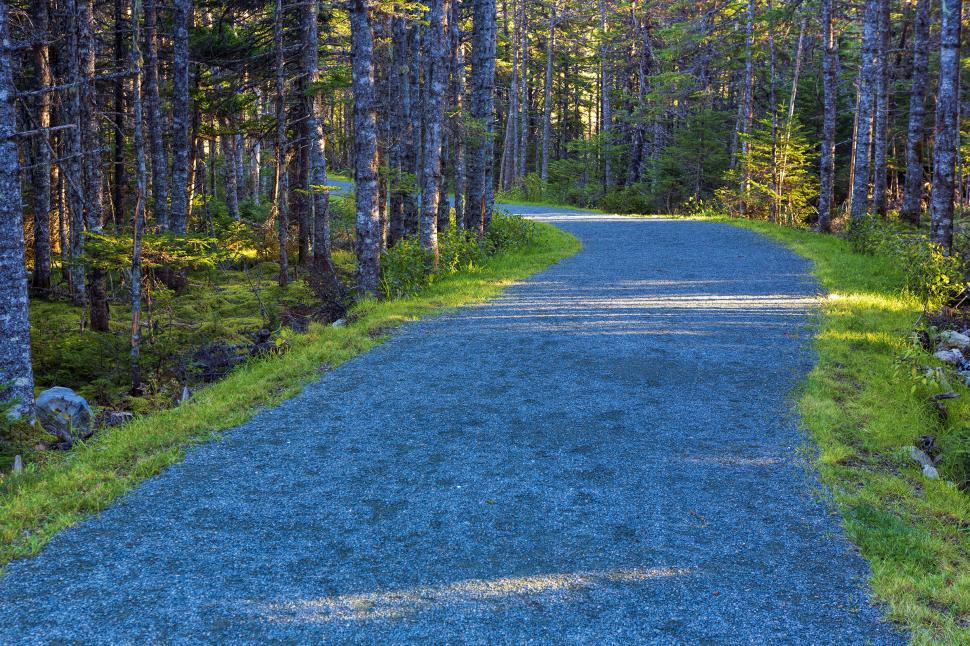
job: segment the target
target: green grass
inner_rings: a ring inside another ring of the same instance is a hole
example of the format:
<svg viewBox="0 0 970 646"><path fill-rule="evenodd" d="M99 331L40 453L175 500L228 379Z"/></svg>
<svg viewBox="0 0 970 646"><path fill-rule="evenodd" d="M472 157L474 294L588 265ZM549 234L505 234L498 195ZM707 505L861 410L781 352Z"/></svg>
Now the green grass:
<svg viewBox="0 0 970 646"><path fill-rule="evenodd" d="M46 460L29 465L23 473L0 479L0 566L14 559L34 555L59 531L100 510L141 481L181 459L187 446L214 438L218 433L243 423L262 408L270 407L300 392L303 386L324 372L384 341L395 326L451 308L491 297L510 284L578 251L581 244L572 236L547 224L537 224L535 242L528 248L500 252L475 269L443 276L414 297L382 301L361 301L348 312L348 326L340 328L316 325L291 340L290 350L282 355L248 362L221 381L198 392L181 406L136 418L132 423L105 431L67 453L49 454Z"/></svg>
<svg viewBox="0 0 970 646"><path fill-rule="evenodd" d="M914 347L909 337L922 309L919 301L903 293L904 277L900 265L891 258L854 253L845 239L758 222L724 220L772 237L814 262L814 272L827 294L822 303L818 333L814 346L819 360L801 392L799 407L803 422L817 445L816 466L842 512L848 534L871 564L873 590L886 604L889 617L912 630L914 643L970 643L970 497L951 483L925 479L904 450L922 435L934 435L943 446L944 455L967 450L970 398L967 388L955 386L962 396L948 402L949 420L944 424L926 400L933 391L915 381L908 370L896 370L897 358ZM939 363L927 356L918 359L925 364Z"/></svg>

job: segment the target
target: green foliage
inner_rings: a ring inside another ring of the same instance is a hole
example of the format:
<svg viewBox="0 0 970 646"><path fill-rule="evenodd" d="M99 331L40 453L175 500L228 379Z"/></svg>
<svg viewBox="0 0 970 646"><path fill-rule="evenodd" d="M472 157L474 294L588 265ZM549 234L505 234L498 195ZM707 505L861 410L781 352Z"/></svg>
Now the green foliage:
<svg viewBox="0 0 970 646"><path fill-rule="evenodd" d="M768 220L792 226L803 226L815 212L812 202L818 195L817 165L812 145L795 117L790 124L780 123L774 138L771 119L758 120L752 133L741 137L747 141L747 153L741 157L737 167L725 174L727 185L716 192L717 196L730 214Z"/></svg>
<svg viewBox="0 0 970 646"><path fill-rule="evenodd" d="M179 236L170 234L156 234L143 236L142 266L147 269L163 267L174 269L214 268L219 262L229 259L241 246L241 240L234 240L232 235L222 240L212 237L196 235ZM86 266L109 270L115 270L130 267L133 240L131 235L121 234L111 234L88 232L85 237L85 249L82 261Z"/></svg>
<svg viewBox="0 0 970 646"><path fill-rule="evenodd" d="M670 213L689 200L709 199L722 182L722 178L728 167L729 157L724 142L730 140L732 123L730 114L704 107L689 116L685 127L674 129L672 140L649 170L649 175L654 192L651 196L654 207L633 212L646 212L652 209Z"/></svg>
<svg viewBox="0 0 970 646"><path fill-rule="evenodd" d="M915 231L897 222L870 216L851 226L849 237L853 250L859 253L883 255L896 261L905 273L905 290L925 304L924 308L933 309L952 302L968 288L966 265L960 256L946 254L942 248L930 242L926 233Z"/></svg>
<svg viewBox="0 0 970 646"><path fill-rule="evenodd" d="M399 241L383 253L381 263L381 291L388 298L398 298L410 296L445 276L459 272L473 273L487 261L488 257L504 252L521 250L526 251L534 247L538 239L536 224L523 218L496 212L484 240L480 242L474 235L453 226L439 234L439 263L437 272L432 271L433 260L430 253L421 248L418 240L412 238Z"/></svg>

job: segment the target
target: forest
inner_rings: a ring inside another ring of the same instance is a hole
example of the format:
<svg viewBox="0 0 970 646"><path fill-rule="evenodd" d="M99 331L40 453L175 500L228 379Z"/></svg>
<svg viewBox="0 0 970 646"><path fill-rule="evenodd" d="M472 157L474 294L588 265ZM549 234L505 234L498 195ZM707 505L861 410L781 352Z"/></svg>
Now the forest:
<svg viewBox="0 0 970 646"><path fill-rule="evenodd" d="M598 0L592 4L561 0L0 0L0 439L0 564L36 552L51 536L182 457L183 450L291 396L323 373L384 341L404 322L493 296L504 287L579 251L580 242L551 224L521 216L560 210L725 222L772 237L810 259L828 300L816 367L799 411L821 449L822 480L836 491L847 532L871 564L877 594L919 642L970 639L970 403L970 246L964 213L970 198L970 123L965 103L961 0ZM76 489L70 498L55 491L57 477Z"/></svg>

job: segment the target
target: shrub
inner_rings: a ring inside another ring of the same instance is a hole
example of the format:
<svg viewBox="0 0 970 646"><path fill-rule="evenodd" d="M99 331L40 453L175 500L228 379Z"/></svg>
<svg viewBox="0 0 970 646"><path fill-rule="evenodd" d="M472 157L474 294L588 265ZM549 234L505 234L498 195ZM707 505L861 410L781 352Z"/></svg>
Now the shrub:
<svg viewBox="0 0 970 646"><path fill-rule="evenodd" d="M894 222L872 217L867 217L860 222L853 224L848 236L854 250L860 253L885 255L897 259L905 274L905 291L921 300L926 308L932 309L953 302L967 287L965 267L959 255L947 255L941 247L930 242L925 234L914 232Z"/></svg>

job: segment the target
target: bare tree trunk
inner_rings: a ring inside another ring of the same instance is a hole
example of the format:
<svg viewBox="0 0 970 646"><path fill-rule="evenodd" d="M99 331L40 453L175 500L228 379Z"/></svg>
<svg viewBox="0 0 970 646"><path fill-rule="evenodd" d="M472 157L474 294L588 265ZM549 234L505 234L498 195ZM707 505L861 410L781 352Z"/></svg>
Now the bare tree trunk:
<svg viewBox="0 0 970 646"><path fill-rule="evenodd" d="M941 246L948 251L952 249L955 182L954 178L959 142L959 114L960 53L962 0L941 0L940 56L940 74L937 95L933 174L931 197L931 241Z"/></svg>
<svg viewBox="0 0 970 646"><path fill-rule="evenodd" d="M140 363L141 341L141 259L147 180L145 149L145 139L143 129L143 109L141 92L142 58L140 48L140 0L132 0L131 15L132 42L129 53L131 70L134 74L132 92L132 103L134 127L133 139L136 169L136 199L133 223L133 240L131 274L131 331L130 368L133 394L141 393L141 370Z"/></svg>
<svg viewBox="0 0 970 646"><path fill-rule="evenodd" d="M114 146L112 164L113 178L111 207L112 221L115 229L119 229L126 212L127 183L125 161L126 134L125 130L126 112L125 87L126 79L119 76L113 80L113 109L114 113L113 124ZM123 9L126 0L114 0L114 58L119 68L127 57L124 39L127 27Z"/></svg>
<svg viewBox="0 0 970 646"><path fill-rule="evenodd" d="M470 111L473 122L473 131L467 139L466 180L465 228L481 237L491 217L489 195L492 183L491 168L491 134L493 130L493 104L495 61L495 6L493 0L473 0L472 62Z"/></svg>
<svg viewBox="0 0 970 646"><path fill-rule="evenodd" d="M159 90L157 18L156 0L145 0L145 38L147 59L144 72L146 98L148 138L151 160L152 182L152 200L155 225L162 231L167 231L169 226L168 195L169 186L168 163L162 136L161 104Z"/></svg>
<svg viewBox="0 0 970 646"><path fill-rule="evenodd" d="M286 119L284 74L283 9L282 0L275 0L273 32L274 41L275 83L276 96L275 101L276 133L275 146L275 172L274 195L272 207L276 212L279 249L279 273L278 282L281 287L285 287L289 282L287 249L288 217L287 211L288 185L286 173Z"/></svg>
<svg viewBox="0 0 970 646"><path fill-rule="evenodd" d="M464 201L465 157L464 103L465 83L464 47L461 41L460 24L460 10L461 4L459 0L450 0L448 25L451 53L451 100L453 115L450 120L450 135L453 153L452 175L453 179L455 216L456 226L460 228L464 226Z"/></svg>
<svg viewBox="0 0 970 646"><path fill-rule="evenodd" d="M238 221L240 217L239 200L239 179L237 166L235 162L236 154L236 136L231 131L233 127L231 118L224 118L221 125L224 131L220 138L221 150L223 158L223 169L225 181L225 200L229 217Z"/></svg>
<svg viewBox="0 0 970 646"><path fill-rule="evenodd" d="M543 126L540 175L543 182L548 181L551 134L552 95L553 73L553 64L555 49L558 12L558 0L554 0L550 10L547 45L546 50L546 62L544 88L543 119Z"/></svg>
<svg viewBox="0 0 970 646"><path fill-rule="evenodd" d="M608 30L606 0L599 0L599 10L601 34L602 41L599 49L601 77L601 132L603 140L603 174L604 190L608 191L613 185L611 155L612 135L612 108L611 104L612 74L612 66L608 58L610 48L608 42Z"/></svg>
<svg viewBox="0 0 970 646"><path fill-rule="evenodd" d="M188 34L192 12L192 0L173 0L172 7L173 35L172 90L172 119L171 130L172 152L170 228L173 233L186 234L188 222L188 189L190 133L189 88L189 38Z"/></svg>
<svg viewBox="0 0 970 646"><path fill-rule="evenodd" d="M924 168L922 156L922 144L924 136L924 125L926 109L926 96L928 84L928 70L930 19L931 0L917 0L915 13L912 82L910 96L906 154L906 169L901 217L915 225L919 224L921 214L924 179Z"/></svg>
<svg viewBox="0 0 970 646"><path fill-rule="evenodd" d="M420 223L420 239L422 248L432 255L432 269L437 270L438 262L438 207L440 198L442 131L444 116L444 98L447 81L447 27L446 22L447 0L429 0L427 18L428 51L427 70L428 74L427 93L425 105L422 200Z"/></svg>
<svg viewBox="0 0 970 646"><path fill-rule="evenodd" d="M51 126L51 94L44 91L33 100L33 125L39 131L33 138L33 166L31 170L32 204L34 231L34 265L30 289L37 295L47 295L51 288L51 245L50 241L51 189L51 163L52 157L51 138L47 129ZM50 37L48 0L31 0L31 17L36 41L33 47L33 60L35 71L33 78L35 89L40 90L52 84L47 42Z"/></svg>
<svg viewBox="0 0 970 646"><path fill-rule="evenodd" d="M820 185L818 231L830 232L834 207L835 159L835 140L837 97L837 59L838 53L837 40L833 24L833 0L822 0L822 10L823 68L822 72L823 90L823 118L820 169Z"/></svg>
<svg viewBox="0 0 970 646"><path fill-rule="evenodd" d="M878 26L878 68L876 74L876 102L873 131L873 209L875 213L885 216L887 209L887 162L890 90L890 69L889 65L890 43L890 13L889 0L882 0L879 7Z"/></svg>
<svg viewBox="0 0 970 646"><path fill-rule="evenodd" d="M869 181L870 177L876 85L879 66L878 26L881 0L866 0L863 21L863 37L859 78L859 102L857 112L858 118L850 219L854 225L867 215L869 208Z"/></svg>
<svg viewBox="0 0 970 646"><path fill-rule="evenodd" d="M311 87L318 81L318 3L314 1L303 12L303 40L301 54L301 64L305 86L302 96L305 125L308 175L307 196L313 228L311 277L309 283L318 297L334 304L340 300L342 289L332 262L330 232L329 193L327 189L327 177L323 134L318 117L316 96Z"/></svg>
<svg viewBox="0 0 970 646"><path fill-rule="evenodd" d="M530 134L530 115L528 75L529 61L529 26L525 0L519 0L520 6L520 16L521 28L517 30L520 35L520 72L518 76L519 86L519 98L517 102L519 110L519 114L516 121L518 129L518 152L516 156L517 164L515 181L520 184L527 172L527 166L528 138Z"/></svg>
<svg viewBox="0 0 970 646"><path fill-rule="evenodd" d="M364 294L378 297L380 285L380 221L378 199L377 136L373 56L373 8L369 0L352 0L350 10L354 140L354 175L356 190L356 231L357 287Z"/></svg>
<svg viewBox="0 0 970 646"><path fill-rule="evenodd" d="M392 245L404 237L404 214L406 159L406 148L411 140L410 131L410 89L407 60L409 53L407 45L407 27L404 19L399 16L391 19L392 45L392 69L388 72L390 89L392 93L390 110L387 118L391 121L389 149L389 202L387 244Z"/></svg>
<svg viewBox="0 0 970 646"><path fill-rule="evenodd" d="M78 44L82 75L81 96L81 142L83 154L82 175L85 197L85 223L88 231L98 233L102 230L104 219L102 193L102 164L100 126L98 115L98 96L96 84L96 43L93 0L82 0L78 7ZM92 266L87 272L90 327L97 332L109 331L109 313L107 295L107 279L104 270Z"/></svg>
<svg viewBox="0 0 970 646"><path fill-rule="evenodd" d="M751 180L747 162L749 147L748 137L751 133L753 122L753 94L754 90L753 57L754 42L753 37L753 29L755 13L755 0L748 0L746 19L746 43L745 64L742 97L739 107L738 121L739 125L738 129L740 142L739 153L743 171L742 184L741 188L743 197L740 207L740 215L744 215L746 211L746 202L750 189Z"/></svg>
<svg viewBox="0 0 970 646"><path fill-rule="evenodd" d="M76 0L65 0L63 30L65 34L64 54L58 57L58 62L63 64L68 87L61 102L61 111L65 124L72 126L61 133L64 143L64 158L60 161L62 178L66 189L69 214L69 237L70 283L72 303L78 307L86 301L83 266L81 262L84 246L84 222L85 190L82 178L82 159L80 87L82 80L78 41L78 6Z"/></svg>
<svg viewBox="0 0 970 646"><path fill-rule="evenodd" d="M0 338L0 402L14 402L8 414L14 417L33 418L33 379L30 349L30 329L28 315L27 279L24 260L23 217L21 202L18 155L15 140L17 128L15 103L16 91L14 86L11 56L12 46L8 24L9 8L6 0L0 0L0 218L4 224L0 229L0 329L4 330Z"/></svg>

